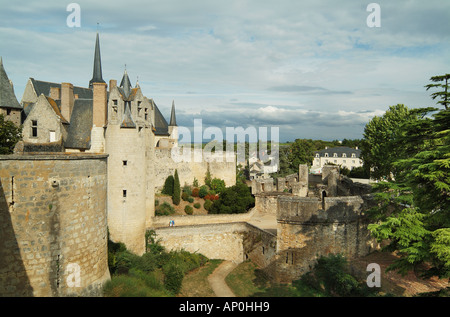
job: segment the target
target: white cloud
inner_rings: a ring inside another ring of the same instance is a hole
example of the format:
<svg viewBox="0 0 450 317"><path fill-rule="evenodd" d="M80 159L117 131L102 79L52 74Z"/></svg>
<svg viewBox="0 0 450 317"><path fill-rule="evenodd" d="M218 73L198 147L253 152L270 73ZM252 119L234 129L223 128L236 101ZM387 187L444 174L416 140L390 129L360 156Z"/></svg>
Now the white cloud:
<svg viewBox="0 0 450 317"><path fill-rule="evenodd" d="M337 2L333 1L176 1L105 1L90 2L83 0L78 2L81 8L82 27L71 29L66 26L66 5L58 1L16 1L4 4L0 13L1 54L9 76L14 82L19 101L28 76L56 82L69 81L85 87L91 77L95 32L99 23L104 80L121 78L125 63L133 84L139 76L140 85L146 95L154 99L162 109L169 108L174 98L180 114L185 111L186 119L199 113L212 122L221 123L213 117L224 118L223 123L231 124L245 119L250 124L280 124L283 128L280 133L295 138L295 130L305 138L310 134L326 139L361 135L364 120L393 104L402 103L414 107L434 104L424 88L431 76L448 73L449 33L441 24L450 19L450 3L439 1L380 1L382 28L368 28L366 22L368 1ZM324 124L334 125L334 131L324 128Z"/></svg>

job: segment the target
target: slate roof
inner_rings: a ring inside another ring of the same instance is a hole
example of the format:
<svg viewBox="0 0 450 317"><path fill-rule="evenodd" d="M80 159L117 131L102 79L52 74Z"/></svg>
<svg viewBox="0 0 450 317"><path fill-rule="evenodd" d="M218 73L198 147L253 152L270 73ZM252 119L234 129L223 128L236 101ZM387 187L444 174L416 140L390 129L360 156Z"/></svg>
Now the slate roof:
<svg viewBox="0 0 450 317"><path fill-rule="evenodd" d="M91 131L93 124L93 100L82 100L78 99L74 101L74 105L73 110L71 116L71 121L68 127L68 135L64 145L66 148L79 149L89 149L91 145Z"/></svg>
<svg viewBox="0 0 450 317"><path fill-rule="evenodd" d="M125 110L123 115L123 119L120 127L123 128L135 128L136 126L135 122L133 120L131 115L130 106L128 102L125 102Z"/></svg>
<svg viewBox="0 0 450 317"><path fill-rule="evenodd" d="M33 78L29 78L32 82L35 91L37 95L43 94L46 96L50 96L50 87L55 87L61 89L61 84L55 83L36 80ZM78 95L78 99L93 99L93 93L92 89L74 86L73 89L73 93Z"/></svg>
<svg viewBox="0 0 450 317"><path fill-rule="evenodd" d="M341 147L334 147L326 149L323 149L319 151L315 151L314 154L318 153L320 157L325 157L325 153L328 153L328 157L333 157L335 152L337 155L337 157L343 157L343 153L344 155L345 153L347 158L351 158L351 156L354 152L356 158L360 158L361 150L343 146Z"/></svg>
<svg viewBox="0 0 450 317"><path fill-rule="evenodd" d="M5 70L3 66L2 58L0 56L0 108L7 108L22 109L22 108L17 99L14 92L13 87L10 82Z"/></svg>
<svg viewBox="0 0 450 317"><path fill-rule="evenodd" d="M164 117L155 103L153 101L155 112L154 110L155 116L155 130L154 134L160 136L168 136L170 135L168 131L168 124Z"/></svg>

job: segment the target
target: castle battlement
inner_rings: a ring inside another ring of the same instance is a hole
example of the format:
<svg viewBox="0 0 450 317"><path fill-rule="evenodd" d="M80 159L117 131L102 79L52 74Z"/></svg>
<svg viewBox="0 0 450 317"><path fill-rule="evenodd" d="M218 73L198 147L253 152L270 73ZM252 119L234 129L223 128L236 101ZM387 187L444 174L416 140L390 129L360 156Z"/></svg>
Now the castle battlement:
<svg viewBox="0 0 450 317"><path fill-rule="evenodd" d="M292 197L280 196L278 199L277 222L311 225L315 224L338 223L347 223L355 221L361 216L365 205L365 200L360 196L334 197L325 197L321 200L315 197Z"/></svg>

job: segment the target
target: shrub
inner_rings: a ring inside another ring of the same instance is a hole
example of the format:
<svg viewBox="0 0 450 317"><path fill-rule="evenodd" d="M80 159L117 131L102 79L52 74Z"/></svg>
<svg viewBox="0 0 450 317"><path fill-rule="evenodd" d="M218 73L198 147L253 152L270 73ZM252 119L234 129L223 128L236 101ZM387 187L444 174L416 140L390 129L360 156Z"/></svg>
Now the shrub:
<svg viewBox="0 0 450 317"><path fill-rule="evenodd" d="M193 197L189 197L188 200L189 203L193 203L194 202L194 198Z"/></svg>
<svg viewBox="0 0 450 317"><path fill-rule="evenodd" d="M167 195L171 195L173 194L174 182L174 177L171 175L170 175L166 178L162 192L162 193Z"/></svg>
<svg viewBox="0 0 450 317"><path fill-rule="evenodd" d="M200 203L195 203L194 206L197 210L198 209L201 207Z"/></svg>
<svg viewBox="0 0 450 317"><path fill-rule="evenodd" d="M186 196L191 196L192 194L192 190L190 186L186 185L184 187L183 185L182 193L186 193L188 195Z"/></svg>
<svg viewBox="0 0 450 317"><path fill-rule="evenodd" d="M192 215L193 213L193 209L190 205L186 205L184 211L187 213L185 214Z"/></svg>
<svg viewBox="0 0 450 317"><path fill-rule="evenodd" d="M192 190L192 196L195 197L199 197L199 189L200 188L196 187Z"/></svg>
<svg viewBox="0 0 450 317"><path fill-rule="evenodd" d="M165 202L160 205L159 205L155 211L155 215L160 216L168 215L173 214L175 210L174 210L173 206L172 206L166 202Z"/></svg>
<svg viewBox="0 0 450 317"><path fill-rule="evenodd" d="M209 200L206 200L203 206L205 210L210 211L211 208L213 204L213 201Z"/></svg>
<svg viewBox="0 0 450 317"><path fill-rule="evenodd" d="M175 205L179 205L181 196L181 192L180 183L177 170L175 170L174 181L173 191L172 200Z"/></svg>
<svg viewBox="0 0 450 317"><path fill-rule="evenodd" d="M181 195L182 200L184 201L188 201L189 197L189 194L187 192L183 192Z"/></svg>
<svg viewBox="0 0 450 317"><path fill-rule="evenodd" d="M182 283L184 277L184 273L179 266L172 264L168 264L163 270L165 275L164 284L165 288L174 294L178 294L181 289Z"/></svg>
<svg viewBox="0 0 450 317"><path fill-rule="evenodd" d="M194 176L193 187L199 187L199 185L198 181Z"/></svg>
<svg viewBox="0 0 450 317"><path fill-rule="evenodd" d="M213 178L211 182L211 186L210 186L213 191L217 193L221 193L226 188L224 180L219 179L217 178Z"/></svg>
<svg viewBox="0 0 450 317"><path fill-rule="evenodd" d="M204 185L200 187L199 191L199 195L198 195L200 198L204 198L208 193L208 187L205 185Z"/></svg>
<svg viewBox="0 0 450 317"><path fill-rule="evenodd" d="M205 196L204 199L206 200L210 200L212 201L217 200L219 199L219 195L211 194L209 194Z"/></svg>
<svg viewBox="0 0 450 317"><path fill-rule="evenodd" d="M347 273L347 268L348 264L346 259L340 254L334 255L332 254L327 257L323 257L319 258L315 267L315 274L319 280L323 281L326 293L341 296L346 296L350 295L358 290L358 282L354 277Z"/></svg>

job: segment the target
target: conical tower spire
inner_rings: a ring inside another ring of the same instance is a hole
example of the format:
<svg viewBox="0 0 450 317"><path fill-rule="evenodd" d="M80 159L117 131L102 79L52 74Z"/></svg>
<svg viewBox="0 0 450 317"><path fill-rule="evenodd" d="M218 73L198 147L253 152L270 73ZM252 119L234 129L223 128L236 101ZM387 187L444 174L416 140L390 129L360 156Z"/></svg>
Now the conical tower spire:
<svg viewBox="0 0 450 317"><path fill-rule="evenodd" d="M126 67L120 85L123 89L124 95L124 100L127 100L131 93L132 86L128 75L127 72Z"/></svg>
<svg viewBox="0 0 450 317"><path fill-rule="evenodd" d="M7 75L3 65L2 57L0 57L0 108L9 108L20 109L22 108L16 98L12 84Z"/></svg>
<svg viewBox="0 0 450 317"><path fill-rule="evenodd" d="M89 88L93 88L93 84L94 82L99 83L105 83L105 82L102 77L101 54L100 56L99 34L97 31L95 48L94 59L93 72L93 76L89 83Z"/></svg>
<svg viewBox="0 0 450 317"><path fill-rule="evenodd" d="M170 122L169 126L177 126L176 120L175 109L174 100L172 104L171 115Z"/></svg>

